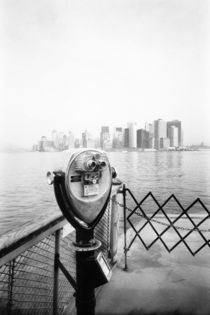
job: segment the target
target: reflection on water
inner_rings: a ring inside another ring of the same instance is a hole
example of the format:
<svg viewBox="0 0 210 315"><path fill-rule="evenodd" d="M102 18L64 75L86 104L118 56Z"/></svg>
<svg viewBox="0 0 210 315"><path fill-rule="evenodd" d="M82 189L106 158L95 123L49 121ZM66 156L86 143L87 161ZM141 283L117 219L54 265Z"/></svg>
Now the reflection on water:
<svg viewBox="0 0 210 315"><path fill-rule="evenodd" d="M111 161L118 169L119 176L134 193L138 201L142 198L150 191L162 202L173 193L181 200L184 206L188 206L198 197L202 199L209 208L210 202L210 151L197 151L193 152L137 152L123 153L110 153L109 156Z"/></svg>
<svg viewBox="0 0 210 315"><path fill-rule="evenodd" d="M112 152L108 153L111 164L117 168L119 178L131 189L138 200L142 199L150 190L157 198L161 203L173 193L179 198L183 205L187 207L194 200L198 197L202 199L206 206L210 209L210 151L196 151L194 152ZM62 153L43 153L35 152L33 153L22 153L0 154L1 161L0 172L1 179L0 188L0 215L1 235L14 229L18 229L21 225L45 218L59 212L55 199L52 186L48 186L46 180L46 172L53 169L59 165Z"/></svg>

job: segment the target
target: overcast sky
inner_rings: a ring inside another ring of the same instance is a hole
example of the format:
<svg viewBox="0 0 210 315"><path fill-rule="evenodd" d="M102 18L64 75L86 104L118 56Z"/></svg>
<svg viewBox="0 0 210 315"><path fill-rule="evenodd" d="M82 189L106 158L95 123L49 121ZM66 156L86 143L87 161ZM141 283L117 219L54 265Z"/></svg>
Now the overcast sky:
<svg viewBox="0 0 210 315"><path fill-rule="evenodd" d="M1 0L1 17L0 40L1 82L0 104L1 108L0 127L4 129L0 134L1 141L30 147L34 143L43 135L50 136L51 130L55 129L65 132L72 130L78 135L86 129L97 135L101 125L119 126L126 127L128 121L136 121L141 128L145 123L160 118L167 120L180 119L183 123L185 144L204 142L210 144L210 108L208 91L210 70L208 60L210 44L209 29L209 1L205 0L60 0Z"/></svg>

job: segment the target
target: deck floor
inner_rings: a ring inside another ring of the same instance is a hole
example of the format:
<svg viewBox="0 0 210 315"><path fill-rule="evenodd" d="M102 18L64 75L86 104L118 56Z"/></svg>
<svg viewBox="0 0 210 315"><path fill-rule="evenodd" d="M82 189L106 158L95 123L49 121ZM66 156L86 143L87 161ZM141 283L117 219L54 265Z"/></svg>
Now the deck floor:
<svg viewBox="0 0 210 315"><path fill-rule="evenodd" d="M97 297L96 315L125 315L134 315L147 314L153 315L158 314L163 315L170 314L179 315L183 314L198 315L210 315L210 246L205 246L194 258L187 250L184 244L180 244L173 252L168 253L159 241L151 247L148 252L137 238L128 254L128 271L123 271L124 263L123 256L119 261L117 266L114 270L111 280L108 284L104 285ZM201 241L198 233L195 233L190 242L191 246L196 248ZM172 245L175 239L175 234L170 230L167 234L167 244ZM149 240L151 234L149 228L146 232ZM205 236L209 239L209 234Z"/></svg>

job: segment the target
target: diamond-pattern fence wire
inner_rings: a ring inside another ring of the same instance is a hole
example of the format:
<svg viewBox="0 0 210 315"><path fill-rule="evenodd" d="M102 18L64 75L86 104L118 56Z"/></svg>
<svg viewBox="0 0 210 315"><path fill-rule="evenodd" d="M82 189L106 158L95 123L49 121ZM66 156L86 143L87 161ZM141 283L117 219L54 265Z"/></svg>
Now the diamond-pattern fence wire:
<svg viewBox="0 0 210 315"><path fill-rule="evenodd" d="M54 232L23 252L13 259L0 267L0 315L13 314L53 314L53 290L54 268L55 240L55 230ZM60 245L60 260L71 276L75 279L76 271L75 256L75 252L72 244L75 240L75 231L63 238L61 232ZM59 271L58 307L58 312L60 315L69 303L74 303L74 295L75 291L61 271ZM95 230L95 237L101 241L102 245L101 249L107 258L108 257L109 241L110 207L108 206L102 219Z"/></svg>
<svg viewBox="0 0 210 315"><path fill-rule="evenodd" d="M33 314L35 308L38 303L39 306L39 310L41 314L47 314L47 310L49 310L51 306L52 294L53 272L53 264L54 254L53 249L54 239L54 235L50 235L50 236L20 255L15 260L14 273L14 277L13 294L12 292L13 299L12 303L16 313L26 314L29 313Z"/></svg>
<svg viewBox="0 0 210 315"><path fill-rule="evenodd" d="M130 190L126 188L124 192L128 201L128 198L131 205L131 199L134 205L132 208L125 207L129 214L126 216L126 220L134 232L134 236L126 247L125 253L129 250L136 239L139 239L147 250L151 248L157 241L160 241L167 251L171 252L181 244L184 244L187 250L194 256L205 247L210 247L210 212L203 202L198 198L194 201L188 207L184 208L181 203L173 193L163 204L160 204L150 191L139 203ZM167 241L166 232L170 232L173 233L174 244L170 245ZM150 236L148 241L148 228ZM195 239L194 233L196 233L196 242L194 241Z"/></svg>
<svg viewBox="0 0 210 315"><path fill-rule="evenodd" d="M10 283L9 279L10 267L10 263L6 263L8 264L2 266L0 269L0 275L1 273L0 282L0 291L1 295L0 300L0 314L6 314L8 303L9 305L10 300L9 296L10 292L9 283Z"/></svg>

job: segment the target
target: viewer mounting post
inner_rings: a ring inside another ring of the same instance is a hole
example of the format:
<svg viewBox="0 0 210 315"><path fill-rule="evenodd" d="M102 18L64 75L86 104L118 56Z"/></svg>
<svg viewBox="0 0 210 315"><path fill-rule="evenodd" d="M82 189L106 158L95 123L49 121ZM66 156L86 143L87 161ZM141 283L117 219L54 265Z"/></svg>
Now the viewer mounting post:
<svg viewBox="0 0 210 315"><path fill-rule="evenodd" d="M54 183L54 190L57 202L61 210L66 218L76 230L76 239L73 245L76 252L76 301L77 315L94 315L96 303L94 289L110 280L111 276L111 270L108 263L102 253L95 254L96 249L100 248L101 242L94 238L94 229L103 215L107 207L109 201L112 183L112 177L116 172L110 165L106 154L102 151L91 149L82 149L69 156L68 163L66 170L57 172L47 173L48 181L50 184Z"/></svg>
<svg viewBox="0 0 210 315"><path fill-rule="evenodd" d="M93 236L93 230L88 231L88 233L84 233L76 230L76 244L81 244L76 251L76 278L77 286L76 297L76 301L77 315L81 315L85 314L94 315L95 313L95 305L96 303L95 298L94 287L90 277L89 268L89 262L94 261L94 255L95 247L91 243ZM89 244L89 248L85 247Z"/></svg>
<svg viewBox="0 0 210 315"><path fill-rule="evenodd" d="M125 263L124 270L126 271L128 270L127 259L127 228L126 224L127 220L126 213L126 188L124 183L123 186L122 190L123 196L123 210L124 226L124 253Z"/></svg>

